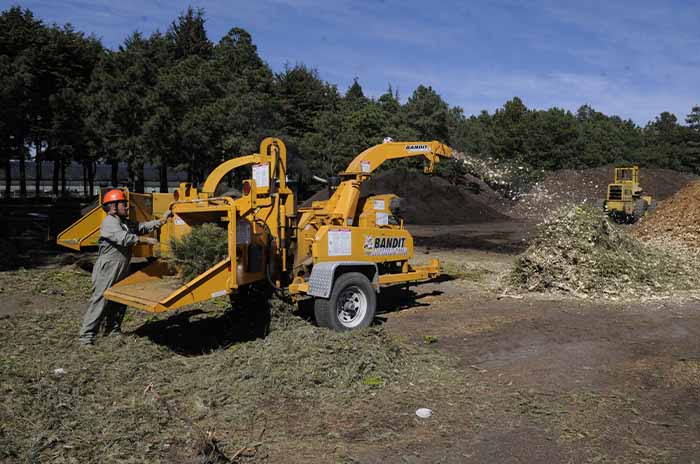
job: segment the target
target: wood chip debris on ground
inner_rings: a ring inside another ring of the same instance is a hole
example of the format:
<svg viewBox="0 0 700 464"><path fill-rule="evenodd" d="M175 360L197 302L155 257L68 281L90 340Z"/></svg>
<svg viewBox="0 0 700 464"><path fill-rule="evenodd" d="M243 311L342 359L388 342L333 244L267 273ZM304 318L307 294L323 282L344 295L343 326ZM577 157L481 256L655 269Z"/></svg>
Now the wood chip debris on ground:
<svg viewBox="0 0 700 464"><path fill-rule="evenodd" d="M517 288L529 291L552 291L572 294L578 296L594 295L618 297L630 296L638 297L655 293L696 288L700 280L696 256L688 254L685 249L662 243L645 243L626 233L623 227L612 223L601 210L571 205L556 211L551 218L538 226L536 234L526 251L516 259L515 265L510 277L510 283Z"/></svg>

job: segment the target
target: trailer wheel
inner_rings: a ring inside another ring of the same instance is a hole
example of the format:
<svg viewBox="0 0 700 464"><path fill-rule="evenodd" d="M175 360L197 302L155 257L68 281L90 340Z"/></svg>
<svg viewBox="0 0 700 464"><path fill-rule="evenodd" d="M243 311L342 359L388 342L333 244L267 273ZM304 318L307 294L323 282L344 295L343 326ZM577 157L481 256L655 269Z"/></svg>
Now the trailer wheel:
<svg viewBox="0 0 700 464"><path fill-rule="evenodd" d="M359 272L350 272L340 276L334 283L332 292L328 299L316 298L314 304L314 311L316 320L319 326L338 331L347 331L369 326L375 316L377 299L376 293L367 277Z"/></svg>

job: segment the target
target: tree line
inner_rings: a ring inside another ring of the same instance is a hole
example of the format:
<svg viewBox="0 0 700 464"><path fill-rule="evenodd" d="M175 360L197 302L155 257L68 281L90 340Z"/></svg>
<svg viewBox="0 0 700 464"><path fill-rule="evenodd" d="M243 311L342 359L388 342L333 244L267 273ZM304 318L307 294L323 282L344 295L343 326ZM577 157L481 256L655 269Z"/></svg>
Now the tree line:
<svg viewBox="0 0 700 464"><path fill-rule="evenodd" d="M527 108L517 96L493 113L466 116L461 108L447 104L432 87L419 85L403 104L391 85L379 98L367 98L357 78L343 94L337 86L321 79L317 71L302 64L289 65L275 74L259 55L249 32L235 26L215 44L207 36L204 11L190 7L172 22L165 32L156 32L147 37L135 31L115 50L106 49L95 36L88 36L69 25L44 24L29 10L16 6L0 12L0 156L5 168L5 196L10 196L13 160L19 163L20 196L27 196L25 161L33 160L36 166L35 187L37 194L45 165L50 168L54 194L66 194L66 168L72 161L82 164L91 196L97 161L112 165L112 184L116 186L119 163L127 165L132 189L144 191L144 164L159 166L160 191L167 191L168 168L182 170L191 182L201 182L214 166L233 156L255 152L262 137L276 136L284 139L292 158L290 169L301 178L332 175L342 170L357 153L389 136L397 140L440 140L463 152L497 160L517 161L535 169L583 168L611 163L628 162L700 173L700 107L694 106L682 122L666 111L642 128L617 116L608 116L584 104L574 113L561 109L536 110ZM447 167L459 171L458 162Z"/></svg>

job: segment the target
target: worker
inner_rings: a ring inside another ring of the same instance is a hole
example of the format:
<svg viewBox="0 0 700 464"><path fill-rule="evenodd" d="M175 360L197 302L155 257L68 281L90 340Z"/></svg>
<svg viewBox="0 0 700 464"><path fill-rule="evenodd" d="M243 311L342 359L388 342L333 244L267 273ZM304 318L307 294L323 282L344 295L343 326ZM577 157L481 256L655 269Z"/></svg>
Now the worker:
<svg viewBox="0 0 700 464"><path fill-rule="evenodd" d="M120 333L122 320L126 309L125 305L109 301L104 298L104 292L114 284L126 277L131 257L131 247L137 243L159 244L155 238L141 236L159 228L166 223L172 213L169 209L161 219L136 224L128 222L128 205L124 192L119 189L113 189L106 193L103 200L103 208L107 214L100 226L100 233L98 255L92 274L92 295L81 326L79 340L82 345L93 345L101 323L105 323L105 334Z"/></svg>

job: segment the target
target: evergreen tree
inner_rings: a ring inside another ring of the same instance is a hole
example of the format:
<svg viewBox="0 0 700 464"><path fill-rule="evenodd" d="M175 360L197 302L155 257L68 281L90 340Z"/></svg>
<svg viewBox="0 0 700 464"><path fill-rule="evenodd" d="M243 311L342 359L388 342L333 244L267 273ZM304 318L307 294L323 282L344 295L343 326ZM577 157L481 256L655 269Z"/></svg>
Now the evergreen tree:
<svg viewBox="0 0 700 464"><path fill-rule="evenodd" d="M369 100L365 96L361 87L358 81L358 78L354 78L353 83L348 89L345 95L344 99L344 103L349 109L356 110L360 110L367 104Z"/></svg>
<svg viewBox="0 0 700 464"><path fill-rule="evenodd" d="M686 164L690 170L697 174L700 174L700 106L694 106L686 118L687 127L684 131L685 135L685 143L686 147L684 156Z"/></svg>
<svg viewBox="0 0 700 464"><path fill-rule="evenodd" d="M416 140L418 136L417 132L408 125L406 113L399 100L398 92L395 92L389 84L387 91L378 98L377 103L382 113L383 124L381 130L381 134L385 137L390 137L396 140Z"/></svg>
<svg viewBox="0 0 700 464"><path fill-rule="evenodd" d="M676 116L668 112L662 112L655 120L647 124L643 131L643 140L644 146L643 153L644 161L649 164L662 167L678 170L682 170L687 169L684 150L682 146L682 130L678 124Z"/></svg>
<svg viewBox="0 0 700 464"><path fill-rule="evenodd" d="M489 135L489 144L493 150L493 155L498 159L515 159L525 157L525 142L528 135L527 130L527 122L526 118L529 111L522 101L517 96L511 100L507 101L502 109L497 109L492 118L492 122L491 131Z"/></svg>
<svg viewBox="0 0 700 464"><path fill-rule="evenodd" d="M159 58L163 58L159 35L155 33L151 40L146 39L137 31L126 39L117 52L108 53L100 62L93 77L85 102L90 112L87 119L90 132L100 138L99 145L113 165L113 177L112 182L116 182L116 168L119 162L125 162L128 166L131 188L137 192L144 192L143 167L153 156L152 147L144 133L144 129L153 109L151 94L156 85L159 68Z"/></svg>
<svg viewBox="0 0 700 464"><path fill-rule="evenodd" d="M42 107L39 97L42 84L37 71L41 64L38 51L46 39L46 29L40 20L35 19L31 11L16 6L0 13L0 79L0 144L5 170L5 195L9 197L11 193L11 159L18 159L20 167L20 196L25 197L27 192L26 184L25 161L29 155L28 144L32 142L37 123L41 118Z"/></svg>
<svg viewBox="0 0 700 464"><path fill-rule="evenodd" d="M427 87L420 85L414 92L405 105L405 109L408 126L415 131L419 139L424 140L439 140L449 144L448 110L448 106L436 92L431 87Z"/></svg>
<svg viewBox="0 0 700 464"><path fill-rule="evenodd" d="M204 10L201 8L193 9L190 5L187 10L180 15L177 20L172 22L166 34L166 39L172 44L175 59L178 60L192 56L198 56L202 58L207 58L211 55L213 46L207 36L205 26Z"/></svg>
<svg viewBox="0 0 700 464"><path fill-rule="evenodd" d="M340 96L336 87L321 80L317 71L300 64L293 67L285 66L284 72L275 75L275 94L279 101L282 128L282 132L295 139L313 131L313 120L323 111L337 109L340 101Z"/></svg>

